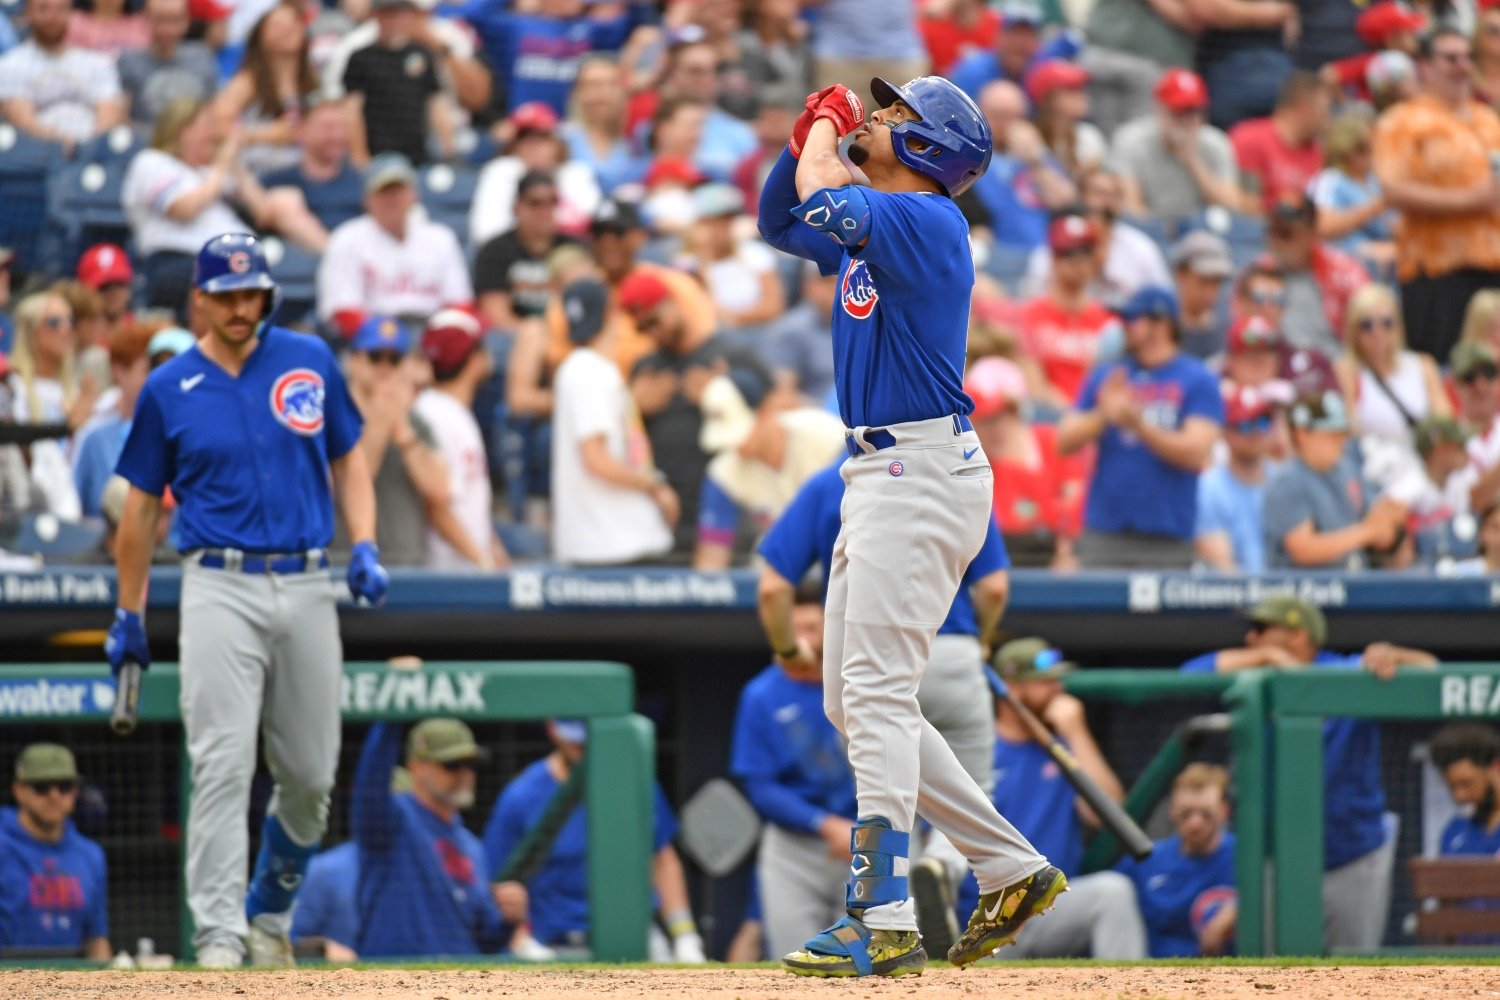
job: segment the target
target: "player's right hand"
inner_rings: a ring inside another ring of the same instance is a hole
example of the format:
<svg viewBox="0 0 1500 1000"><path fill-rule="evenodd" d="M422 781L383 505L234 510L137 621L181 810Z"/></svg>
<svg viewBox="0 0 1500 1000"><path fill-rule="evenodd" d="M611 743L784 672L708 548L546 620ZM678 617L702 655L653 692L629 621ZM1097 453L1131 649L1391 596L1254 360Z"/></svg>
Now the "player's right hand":
<svg viewBox="0 0 1500 1000"><path fill-rule="evenodd" d="M865 121L865 109L859 96L842 85L835 85L821 100L814 114L815 119L826 118L832 122L840 138L860 127Z"/></svg>
<svg viewBox="0 0 1500 1000"><path fill-rule="evenodd" d="M148 642L140 614L118 607L104 643L104 650L113 674L117 676L125 663L136 662L143 670L149 667L151 660Z"/></svg>

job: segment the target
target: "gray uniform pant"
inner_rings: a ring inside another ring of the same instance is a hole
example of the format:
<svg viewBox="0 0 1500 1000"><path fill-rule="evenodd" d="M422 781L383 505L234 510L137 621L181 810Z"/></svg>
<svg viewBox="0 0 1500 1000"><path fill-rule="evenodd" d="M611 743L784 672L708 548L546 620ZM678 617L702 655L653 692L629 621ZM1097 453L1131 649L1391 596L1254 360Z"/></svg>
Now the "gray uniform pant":
<svg viewBox="0 0 1500 1000"><path fill-rule="evenodd" d="M765 939L771 956L780 956L798 949L810 938L845 914L845 889L848 872L848 862L830 856L828 844L820 837L768 824L763 829L757 864Z"/></svg>
<svg viewBox="0 0 1500 1000"><path fill-rule="evenodd" d="M1325 872L1322 881L1324 916L1324 945L1326 951L1373 952L1381 946L1389 913L1396 838L1390 835L1382 846L1338 868Z"/></svg>
<svg viewBox="0 0 1500 1000"><path fill-rule="evenodd" d="M266 762L276 786L267 812L277 816L290 839L307 847L323 837L339 752L342 658L333 585L326 569L297 574L256 574L201 568L190 561L184 565L181 605L180 657L182 670L180 700L192 773L187 840L186 880L196 948L215 942L238 948L248 930L245 912L249 842L247 819L258 732L264 737Z"/></svg>
<svg viewBox="0 0 1500 1000"><path fill-rule="evenodd" d="M958 432L952 417L886 427L896 445L877 452L861 427L848 432L864 453L841 466L846 488L841 511L843 525L834 550L828 589L824 657L824 701L826 714L847 739L861 818L884 817L895 831L911 832L918 810L969 859L983 892L995 891L1044 868L1047 862L999 813L935 727L921 715L917 691L937 628L946 616L964 572L983 542L992 505L993 473L973 431ZM915 909L909 899L864 910L865 923L877 929L915 930ZM893 874L907 874L907 861L900 858Z"/></svg>
<svg viewBox="0 0 1500 1000"><path fill-rule="evenodd" d="M1130 960L1146 958L1147 952L1147 935L1133 883L1119 872L1102 871L1069 879L1069 890L1059 897L1053 909L1040 918L1028 922L1013 947L1001 951L1000 958L1041 958L1092 957L1098 959Z"/></svg>

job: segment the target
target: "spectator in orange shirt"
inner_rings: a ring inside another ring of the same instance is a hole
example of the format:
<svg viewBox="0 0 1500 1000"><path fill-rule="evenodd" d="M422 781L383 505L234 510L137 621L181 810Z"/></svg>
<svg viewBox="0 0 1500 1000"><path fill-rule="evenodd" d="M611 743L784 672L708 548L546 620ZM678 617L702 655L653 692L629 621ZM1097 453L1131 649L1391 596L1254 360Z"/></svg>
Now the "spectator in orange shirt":
<svg viewBox="0 0 1500 1000"><path fill-rule="evenodd" d="M1095 360L1101 335L1114 320L1112 314L1089 293L1099 238L1096 226L1082 213L1069 213L1052 220L1047 235L1053 261L1045 292L1020 307L1019 324L1031 382L1039 399L1063 409L1071 405Z"/></svg>
<svg viewBox="0 0 1500 1000"><path fill-rule="evenodd" d="M981 0L950 0L945 4L930 5L917 23L931 62L932 73L946 76L961 59L973 51L987 51L993 49L1001 23L1001 17Z"/></svg>
<svg viewBox="0 0 1500 1000"><path fill-rule="evenodd" d="M1241 171L1241 185L1252 194L1258 194L1264 211L1270 212L1286 195L1303 192L1324 164L1319 137L1328 123L1330 103L1328 93L1316 74L1297 70L1287 76L1280 87L1276 106L1270 116L1241 122L1228 133Z"/></svg>
<svg viewBox="0 0 1500 1000"><path fill-rule="evenodd" d="M998 356L977 360L970 368L963 387L976 406L970 416L995 473L994 513L1014 565L1077 569L1072 545L1080 529L1086 463L1077 458L1063 459L1056 452L1054 425L1032 424L1022 415L1028 396L1024 375L1014 363Z"/></svg>
<svg viewBox="0 0 1500 1000"><path fill-rule="evenodd" d="M1472 97L1470 45L1462 33L1442 28L1423 40L1421 50L1422 92L1386 113L1377 124L1374 146L1374 169L1389 204L1397 210L1397 275L1401 284L1401 306L1412 349L1445 358L1459 335L1467 302L1478 289L1500 286L1500 186L1494 169L1500 149L1500 116Z"/></svg>

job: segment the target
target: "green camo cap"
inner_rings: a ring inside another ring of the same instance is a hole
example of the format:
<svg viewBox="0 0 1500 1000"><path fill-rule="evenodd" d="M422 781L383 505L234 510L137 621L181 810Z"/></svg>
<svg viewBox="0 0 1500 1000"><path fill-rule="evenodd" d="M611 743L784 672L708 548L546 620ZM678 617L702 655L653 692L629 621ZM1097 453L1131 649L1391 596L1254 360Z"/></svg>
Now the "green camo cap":
<svg viewBox="0 0 1500 1000"><path fill-rule="evenodd" d="M15 774L17 780L25 782L75 780L79 777L73 753L65 747L54 743L37 743L26 747L16 759Z"/></svg>
<svg viewBox="0 0 1500 1000"><path fill-rule="evenodd" d="M1257 624L1282 626L1306 631L1315 646L1320 647L1325 643L1327 636L1326 620L1322 611L1311 603L1290 595L1274 595L1263 600L1245 612L1244 617Z"/></svg>
<svg viewBox="0 0 1500 1000"><path fill-rule="evenodd" d="M477 744L470 728L460 720L452 718L434 718L425 720L413 728L407 740L407 759L443 763L462 760L486 759L489 754Z"/></svg>
<svg viewBox="0 0 1500 1000"><path fill-rule="evenodd" d="M1022 681L1043 678L1061 678L1076 670L1076 664L1066 660L1060 650L1052 647L1046 640L1034 636L1011 641L1001 646L993 658L993 665L1005 680Z"/></svg>
<svg viewBox="0 0 1500 1000"><path fill-rule="evenodd" d="M1491 346L1482 341L1460 341L1453 349L1450 355L1449 365L1455 379L1461 379L1471 371L1484 365L1495 366L1500 362Z"/></svg>
<svg viewBox="0 0 1500 1000"><path fill-rule="evenodd" d="M1462 426L1451 417L1438 415L1428 417L1419 422L1413 429L1414 442L1418 452L1424 458L1430 455L1440 444L1449 443L1462 447L1467 444L1469 436Z"/></svg>

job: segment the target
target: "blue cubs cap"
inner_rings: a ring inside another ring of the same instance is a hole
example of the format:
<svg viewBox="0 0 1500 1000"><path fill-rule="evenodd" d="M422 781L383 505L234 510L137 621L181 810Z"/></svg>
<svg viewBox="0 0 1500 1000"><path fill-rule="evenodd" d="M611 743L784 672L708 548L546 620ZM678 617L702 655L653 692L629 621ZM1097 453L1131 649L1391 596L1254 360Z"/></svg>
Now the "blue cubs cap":
<svg viewBox="0 0 1500 1000"><path fill-rule="evenodd" d="M553 719L550 723L557 738L565 742L580 745L587 745L587 724L581 719Z"/></svg>
<svg viewBox="0 0 1500 1000"><path fill-rule="evenodd" d="M893 150L900 161L908 167L937 181L950 197L959 197L989 168L993 151L993 135L988 121L971 98L945 77L923 75L899 87L877 76L870 81L871 92L879 107L886 108L900 100L919 117L915 120L905 120L893 128ZM920 151L911 149L908 139L917 139L925 146Z"/></svg>
<svg viewBox="0 0 1500 1000"><path fill-rule="evenodd" d="M404 355L410 352L412 338L409 330L396 319L386 316L377 316L366 319L357 330L350 343L350 350L362 353L370 353L375 351L388 350Z"/></svg>
<svg viewBox="0 0 1500 1000"><path fill-rule="evenodd" d="M1136 291L1116 312L1126 322L1148 317L1175 321L1178 313L1178 300L1173 292L1161 286L1144 286Z"/></svg>

